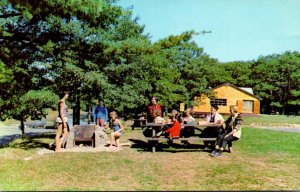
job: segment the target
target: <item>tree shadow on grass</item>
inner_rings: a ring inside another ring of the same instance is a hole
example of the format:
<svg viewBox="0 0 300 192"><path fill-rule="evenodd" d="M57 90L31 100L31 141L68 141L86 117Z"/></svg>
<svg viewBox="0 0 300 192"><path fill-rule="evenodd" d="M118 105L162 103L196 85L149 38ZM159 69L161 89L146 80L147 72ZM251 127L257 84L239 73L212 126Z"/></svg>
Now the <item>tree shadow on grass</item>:
<svg viewBox="0 0 300 192"><path fill-rule="evenodd" d="M49 148L49 143L46 142L45 139L53 139L54 141L54 134L52 133L27 133L23 139L20 134L17 134L5 136L0 137L0 148L16 148L25 150L29 150L37 148ZM16 139L20 139L19 141L15 141Z"/></svg>
<svg viewBox="0 0 300 192"><path fill-rule="evenodd" d="M211 153L211 150L205 150L205 146L202 144L193 144L185 145L182 143L174 143L171 145L167 143L163 142L165 143L158 143L156 147L156 152L168 152L172 153L189 152L200 152ZM148 144L148 142L142 140L134 139L129 139L129 141L133 142L131 148L135 148L139 151L151 152L152 150L150 144Z"/></svg>

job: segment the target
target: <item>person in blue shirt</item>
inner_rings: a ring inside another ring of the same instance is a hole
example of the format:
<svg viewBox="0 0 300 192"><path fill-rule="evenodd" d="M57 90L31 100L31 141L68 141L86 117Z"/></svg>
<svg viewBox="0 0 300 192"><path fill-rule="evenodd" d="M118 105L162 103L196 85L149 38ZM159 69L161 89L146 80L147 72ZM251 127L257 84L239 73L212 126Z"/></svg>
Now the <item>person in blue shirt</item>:
<svg viewBox="0 0 300 192"><path fill-rule="evenodd" d="M108 111L104 104L104 103L101 99L99 102L99 106L96 107L94 111L94 117L96 125L99 125L101 127L105 127L106 125L106 123L108 119Z"/></svg>

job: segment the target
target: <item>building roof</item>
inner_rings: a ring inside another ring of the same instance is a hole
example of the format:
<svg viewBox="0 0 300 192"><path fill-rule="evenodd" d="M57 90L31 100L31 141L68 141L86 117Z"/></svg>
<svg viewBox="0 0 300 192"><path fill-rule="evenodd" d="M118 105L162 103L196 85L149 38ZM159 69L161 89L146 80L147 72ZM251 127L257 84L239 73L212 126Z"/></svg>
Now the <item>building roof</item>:
<svg viewBox="0 0 300 192"><path fill-rule="evenodd" d="M253 95L254 95L253 90L252 88L246 87L237 87L239 88Z"/></svg>
<svg viewBox="0 0 300 192"><path fill-rule="evenodd" d="M230 86L238 90L247 94L256 98L260 100L263 100L259 97L254 95L253 90L252 88L246 87L238 87L229 83L225 83L223 84L222 84L218 86L213 88L214 89L224 86Z"/></svg>

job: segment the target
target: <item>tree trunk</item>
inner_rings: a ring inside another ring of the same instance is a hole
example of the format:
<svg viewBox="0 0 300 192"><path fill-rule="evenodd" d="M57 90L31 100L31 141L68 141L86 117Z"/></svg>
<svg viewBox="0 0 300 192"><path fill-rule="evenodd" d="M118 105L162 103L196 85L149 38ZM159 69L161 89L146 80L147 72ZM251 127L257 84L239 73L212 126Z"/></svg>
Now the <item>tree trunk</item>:
<svg viewBox="0 0 300 192"><path fill-rule="evenodd" d="M25 131L24 120L21 120L21 124L20 128L22 133L22 137L23 139L25 135Z"/></svg>
<svg viewBox="0 0 300 192"><path fill-rule="evenodd" d="M80 100L78 95L76 95L76 104L74 108L73 109L73 126L76 125L80 125Z"/></svg>
<svg viewBox="0 0 300 192"><path fill-rule="evenodd" d="M89 125L92 121L92 106L90 105L88 105L87 109L88 107L88 123Z"/></svg>
<svg viewBox="0 0 300 192"><path fill-rule="evenodd" d="M290 115L286 112L286 103L284 102L282 106L282 111L283 109L282 114L286 115Z"/></svg>

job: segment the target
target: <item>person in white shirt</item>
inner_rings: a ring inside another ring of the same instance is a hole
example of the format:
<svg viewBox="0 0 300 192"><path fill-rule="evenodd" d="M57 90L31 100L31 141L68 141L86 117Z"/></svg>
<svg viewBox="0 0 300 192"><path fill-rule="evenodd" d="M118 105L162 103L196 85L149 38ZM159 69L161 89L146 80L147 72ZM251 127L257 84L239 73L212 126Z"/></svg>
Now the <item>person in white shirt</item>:
<svg viewBox="0 0 300 192"><path fill-rule="evenodd" d="M183 124L194 125L195 125L196 122L193 116L192 117L193 113L193 112L192 108L187 108L184 113L185 113L185 117L183 119ZM185 138L187 138L193 135L194 135L195 131L193 128L189 127L185 127L185 128L181 130L181 135ZM187 141L183 141L185 142L181 142L187 145L190 143Z"/></svg>
<svg viewBox="0 0 300 192"><path fill-rule="evenodd" d="M154 110L154 115L153 113L154 117L154 122L153 120L154 124L165 124L165 122L166 122L164 118L161 117L161 111L159 110Z"/></svg>
<svg viewBox="0 0 300 192"><path fill-rule="evenodd" d="M221 126L224 122L224 119L222 115L217 112L218 108L218 106L213 104L211 106L211 112L208 116L207 114L206 123L220 124ZM222 133L222 129L221 129L218 127L208 127L204 129L200 136L200 137L209 138L218 138L219 134ZM210 145L212 149L213 150L215 146L216 141L204 141L204 147L206 148Z"/></svg>

